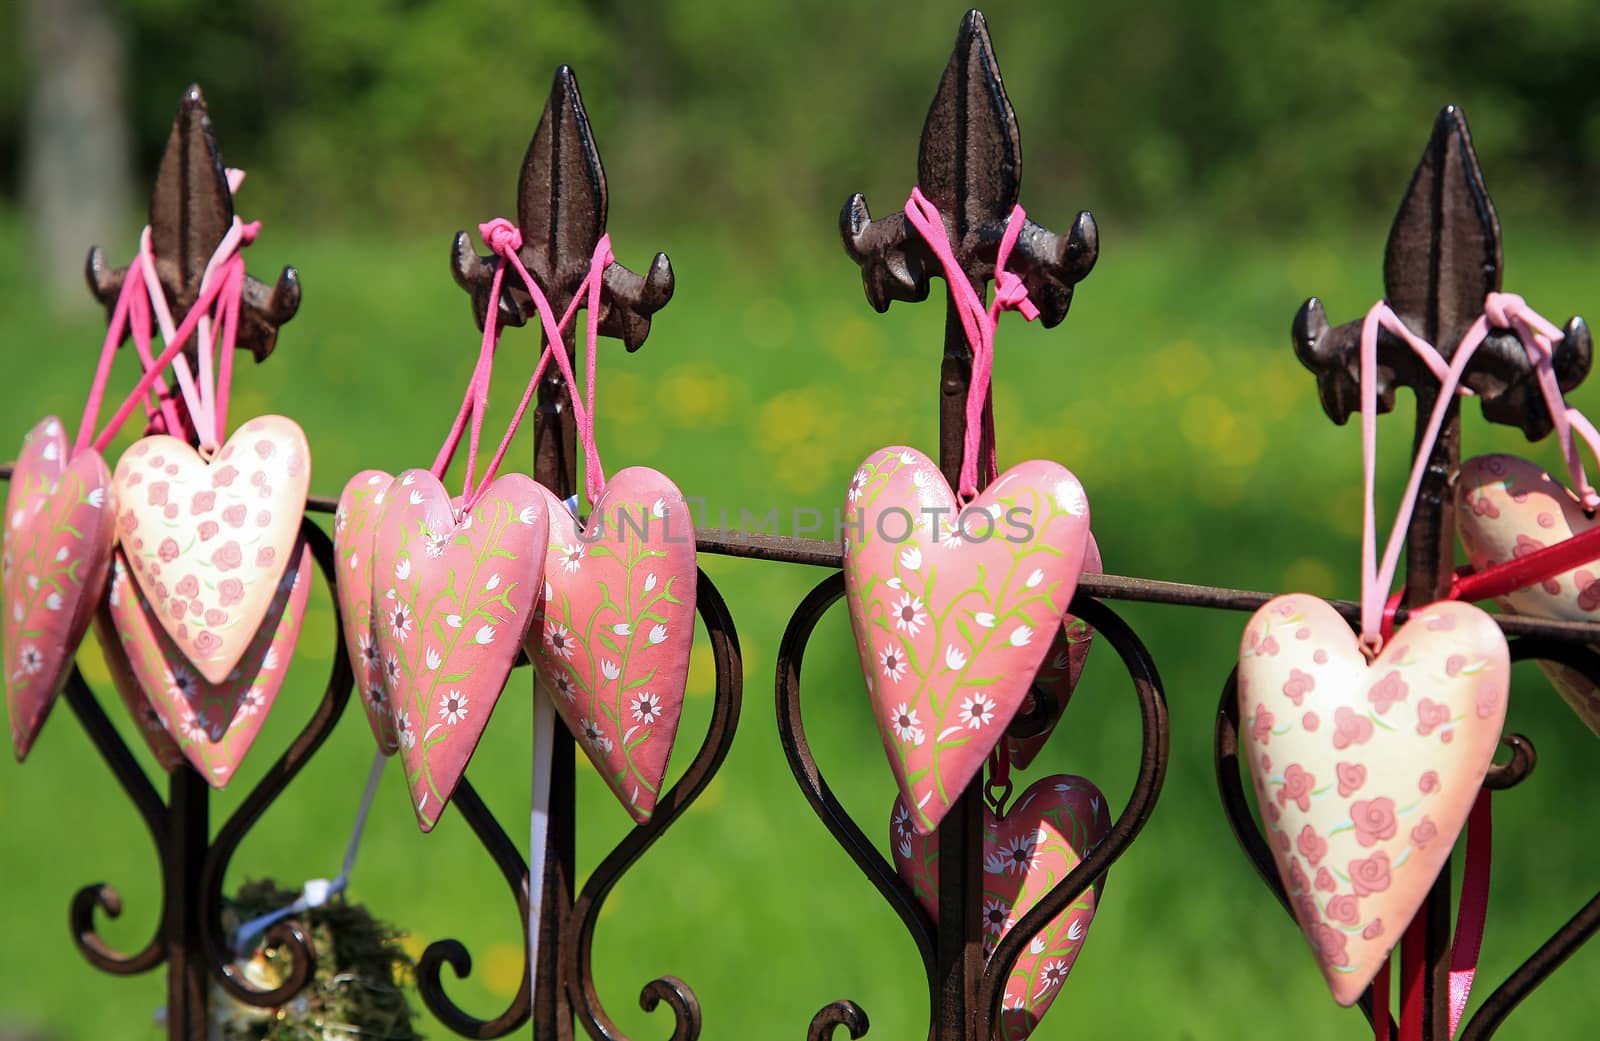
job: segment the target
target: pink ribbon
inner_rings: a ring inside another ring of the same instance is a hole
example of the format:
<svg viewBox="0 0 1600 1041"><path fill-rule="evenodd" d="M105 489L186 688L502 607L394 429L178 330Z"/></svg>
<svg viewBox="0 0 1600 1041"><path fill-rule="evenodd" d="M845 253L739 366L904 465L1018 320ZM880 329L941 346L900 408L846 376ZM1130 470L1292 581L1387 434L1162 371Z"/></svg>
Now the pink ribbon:
<svg viewBox="0 0 1600 1041"><path fill-rule="evenodd" d="M993 363L993 349L999 314L1004 310L1017 310L1030 322L1040 314L1028 297L1024 281L1005 267L1026 219L1022 206L1014 206L995 254L995 300L986 308L981 296L962 269L951 247L939 209L920 192L920 188L913 189L904 211L909 222L938 258L973 356L967 397L963 452L958 493L964 501L977 494L977 466L983 423L983 409L989 393ZM992 464L985 480L993 480L995 468Z"/></svg>

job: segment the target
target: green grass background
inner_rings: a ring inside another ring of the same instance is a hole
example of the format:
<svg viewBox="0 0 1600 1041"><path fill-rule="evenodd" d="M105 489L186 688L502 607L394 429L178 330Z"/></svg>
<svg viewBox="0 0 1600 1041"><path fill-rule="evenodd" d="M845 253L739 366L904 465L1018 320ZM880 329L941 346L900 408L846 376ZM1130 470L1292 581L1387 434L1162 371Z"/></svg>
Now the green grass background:
<svg viewBox="0 0 1600 1041"><path fill-rule="evenodd" d="M1287 341L1290 319L1304 296L1323 296L1335 322L1358 317L1381 291L1382 228L1353 229L1334 239L1287 227L1257 241L1172 225L1131 240L1105 226L1103 256L1058 331L1006 319L999 343L994 390L1001 464L1041 455L1070 465L1087 488L1107 569L1116 573L1346 597L1357 593L1360 477L1357 432L1328 423ZM604 345L597 420L607 465L656 465L716 510L834 509L859 458L889 442L934 448L942 307L901 305L874 315L823 213L809 234L783 238L759 255L709 235L656 235L614 226L620 260L638 269L658 247L671 252L680 288L640 353ZM822 569L709 557L701 563L729 601L744 653L746 699L733 751L703 797L622 880L600 919L595 956L598 993L625 1032L638 1039L666 1036L671 1013L638 1011L637 989L661 973L680 975L700 995L707 1039L799 1037L819 1006L848 996L868 1010L876 1039L923 1037L929 1011L917 955L899 922L807 808L778 744L771 696L776 650L785 624ZM1214 794L1211 725L1245 617L1203 610L1118 603L1158 662L1171 708L1171 756L1164 793L1142 837L1112 870L1087 948L1037 1037L1357 1039L1365 1022L1329 1000L1303 941L1237 850ZM248 257L258 273L292 261L306 284L304 305L265 365L239 365L232 420L278 411L301 422L314 449L313 492L334 495L357 468L427 465L451 417L477 348L467 303L446 272L447 219L396 243L267 229ZM101 976L78 957L67 932L67 905L76 888L101 879L121 889L126 913L102 931L128 950L144 944L160 907L155 855L136 816L67 708L58 708L24 766L0 756L0 1018L67 1039L158 1037L150 1016L165 998L161 971L132 979ZM1497 799L1496 863L1479 998L1600 887L1592 818L1594 741L1529 665L1518 670L1509 724L1537 742L1540 767L1524 786ZM475 954L472 977L448 985L465 1008L488 1017L503 1008L521 973L516 907L487 856L453 813L428 837L417 832L397 769L386 773L350 894L409 930L414 951L440 937L458 937ZM19 224L0 217L0 445L12 445L47 412L74 424L101 337L96 314L56 319L40 310ZM268 875L288 884L335 873L373 748L364 717L353 703L320 753L244 842L229 882ZM895 788L872 724L841 605L824 619L806 657L804 696L811 743L830 783L867 832L882 843ZM1139 732L1131 686L1105 647L1095 650L1067 716L1028 779L1059 769L1088 775L1122 807L1138 762ZM1590 305L1600 261L1592 238L1507 213L1507 284L1558 321ZM213 800L213 823L223 821L311 713L335 640L326 591L318 584L287 688L232 786ZM469 774L513 836L525 836L530 760L530 678L519 671L503 695ZM1504 1038L1592 1037L1599 948L1581 952L1506 1025ZM626 831L627 819L588 766L580 766L578 858L582 877ZM1380 515L1389 518L1409 459L1410 399L1380 425ZM502 347L488 428L497 436L536 354L529 332L511 331ZM672 777L690 760L709 718L710 662L702 633ZM1555 467L1556 450L1486 424L1470 402L1464 409L1464 451L1517 450ZM155 770L113 694L91 637L80 660L142 763ZM1573 400L1600 409L1593 386ZM1070 213L1033 214L1059 228ZM114 387L132 380L124 357Z"/></svg>

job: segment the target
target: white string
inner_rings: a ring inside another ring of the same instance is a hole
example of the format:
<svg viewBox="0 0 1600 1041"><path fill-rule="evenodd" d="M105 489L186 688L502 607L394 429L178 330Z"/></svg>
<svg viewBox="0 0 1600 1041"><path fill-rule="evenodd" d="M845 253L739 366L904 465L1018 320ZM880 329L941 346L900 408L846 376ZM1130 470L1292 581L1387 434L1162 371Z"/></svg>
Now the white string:
<svg viewBox="0 0 1600 1041"><path fill-rule="evenodd" d="M315 879L305 882L300 898L287 906L245 922L238 929L234 943L235 951L241 955L248 951L250 942L258 935L280 920L313 908L321 907L330 898L346 889L354 866L368 816L373 803L387 758L381 751L374 758L346 850L340 872L333 880Z"/></svg>

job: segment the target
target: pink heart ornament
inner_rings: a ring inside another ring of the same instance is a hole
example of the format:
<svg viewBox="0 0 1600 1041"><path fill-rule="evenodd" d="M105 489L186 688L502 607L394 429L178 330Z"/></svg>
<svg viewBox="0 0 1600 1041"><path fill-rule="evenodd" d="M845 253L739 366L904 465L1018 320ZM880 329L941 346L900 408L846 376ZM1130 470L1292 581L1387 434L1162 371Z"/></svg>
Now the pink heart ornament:
<svg viewBox="0 0 1600 1041"><path fill-rule="evenodd" d="M209 683L224 684L264 624L298 537L310 474L310 458L303 432L293 421L281 416L262 416L245 422L209 462L187 443L167 435L152 435L133 444L118 462L113 480L119 510L118 535L133 575L173 643Z"/></svg>
<svg viewBox="0 0 1600 1041"><path fill-rule="evenodd" d="M539 486L522 474L501 475L466 515L429 470L406 470L386 491L374 536L371 600L378 615L377 646L382 659L381 686L393 713L413 807L422 831L431 831L455 790L505 684L533 615L548 544L548 520Z"/></svg>
<svg viewBox="0 0 1600 1041"><path fill-rule="evenodd" d="M1014 768L1026 769L1041 751L1058 725L1075 689L1091 648L1094 631L1087 623L1071 614L1067 614L1033 683L1019 710L1022 715L1031 712L1035 697L1043 696L1051 706L1052 722L1040 733L1026 737L1018 737L1008 733L1006 739L1007 750ZM1083 567L1085 573L1103 573L1103 562L1092 532L1089 536Z"/></svg>
<svg viewBox="0 0 1600 1041"><path fill-rule="evenodd" d="M400 747L397 726L381 682L382 658L378 650L377 629L379 620L373 605L373 557L375 525L394 476L380 471L363 470L351 478L342 491L335 514L334 545L338 577L336 595L340 611L342 635L354 675L354 687L363 706L380 752L390 756Z"/></svg>
<svg viewBox="0 0 1600 1041"><path fill-rule="evenodd" d="M0 594L4 601L3 637L5 682L13 748L19 763L26 757L66 678L106 582L114 539L115 511L106 464L98 452L90 448L72 455L63 428L55 417L46 417L26 435L13 472L5 508L3 565L0 569Z"/></svg>
<svg viewBox="0 0 1600 1041"><path fill-rule="evenodd" d="M1295 593L1271 600L1252 616L1241 643L1237 688L1245 751L1268 839L1297 920L1338 1003L1347 1006L1358 1000L1406 929L1434 882L1471 810L1500 738L1507 702L1509 655L1505 639L1489 614L1469 604L1444 601L1416 610L1369 666L1348 623L1324 601Z"/></svg>
<svg viewBox="0 0 1600 1041"><path fill-rule="evenodd" d="M986 958L1024 916L1102 841L1112 826L1103 796L1095 785L1080 776L1052 775L1036 780L1002 818L985 809L984 820L983 925ZM1001 1041L1021 1041L1031 1034L1055 999L1081 951L1103 890L1103 876L1037 934L1019 957L1007 981L998 1031ZM891 846L897 870L937 922L938 916L938 838L917 833L903 798L897 798L891 822Z"/></svg>
<svg viewBox="0 0 1600 1041"><path fill-rule="evenodd" d="M157 611L138 587L124 553L119 548L114 557L108 594L96 624L112 679L159 762L170 771L175 765L172 746L216 789L226 787L258 735L287 675L306 609L315 561L302 539L292 547L292 558L299 563L279 577L265 619L232 672L215 684L194 670L159 621ZM149 724L151 710L169 739L162 742Z"/></svg>
<svg viewBox="0 0 1600 1041"><path fill-rule="evenodd" d="M1510 455L1486 455L1464 462L1456 485L1457 527L1469 562L1476 571L1515 559L1588 531L1597 522L1586 515L1580 502L1566 486L1537 465ZM1600 563L1590 563L1496 599L1501 608L1533 616L1560 620L1592 622L1600 618ZM1563 664L1539 661L1539 667L1569 706L1592 731L1600 735L1600 692L1587 677Z"/></svg>
<svg viewBox="0 0 1600 1041"><path fill-rule="evenodd" d="M887 447L867 458L851 482L845 507L845 573L847 601L863 672L889 762L920 834L930 834L1002 737L1054 641L1044 637L1061 626L1081 572L1089 534L1089 507L1081 485L1069 471L1052 461L1034 460L1010 468L963 509L936 466L913 448Z"/></svg>
<svg viewBox="0 0 1600 1041"><path fill-rule="evenodd" d="M544 690L605 781L636 822L648 822L658 799L680 720L695 629L697 560L692 520L685 500L672 480L648 467L631 467L610 477L583 530L561 501L541 487L550 526L543 590L525 645Z"/></svg>

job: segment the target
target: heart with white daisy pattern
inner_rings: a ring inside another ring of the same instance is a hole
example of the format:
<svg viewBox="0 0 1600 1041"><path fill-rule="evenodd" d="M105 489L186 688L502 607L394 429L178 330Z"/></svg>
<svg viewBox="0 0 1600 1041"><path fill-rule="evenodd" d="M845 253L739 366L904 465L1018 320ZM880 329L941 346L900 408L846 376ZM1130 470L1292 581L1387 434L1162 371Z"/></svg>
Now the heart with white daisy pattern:
<svg viewBox="0 0 1600 1041"><path fill-rule="evenodd" d="M67 676L105 584L114 543L114 507L110 502L110 474L99 452L90 447L73 454L59 420L48 416L27 434L15 466L6 502L2 578L5 689L14 751L19 763L26 757Z"/></svg>
<svg viewBox="0 0 1600 1041"><path fill-rule="evenodd" d="M1036 780L1002 818L984 808L983 928L985 957L990 956L1002 938L1100 843L1112 827L1104 797L1092 782L1074 775L1052 775ZM997 1036L1004 1041L1021 1041L1032 1033L1059 993L1082 948L1104 886L1104 875L1034 937L1015 962L1006 984ZM891 823L891 847L898 872L937 923L939 865L938 839L917 833L903 798L896 800Z"/></svg>
<svg viewBox="0 0 1600 1041"><path fill-rule="evenodd" d="M695 628L697 564L694 530L687 504L675 484L663 474L644 466L617 471L608 481L582 529L561 501L541 487L551 524L542 595L525 646L544 690L603 778L635 822L648 822L659 796L680 719Z"/></svg>
<svg viewBox="0 0 1600 1041"><path fill-rule="evenodd" d="M1087 551L1090 519L1087 498L1078 480L1060 464L1038 459L1013 466L963 508L936 465L911 448L889 447L868 456L851 481L845 506L844 541L846 595L857 648L885 749L918 833L930 834L997 744L1025 698L1071 602Z"/></svg>
<svg viewBox="0 0 1600 1041"><path fill-rule="evenodd" d="M377 630L380 620L373 606L373 553L376 522L387 492L395 478L388 473L365 469L351 478L342 491L335 514L334 545L338 577L336 588L342 635L353 673L353 687L365 711L379 751L390 756L399 748L398 728L380 680L382 661L377 644Z"/></svg>
<svg viewBox="0 0 1600 1041"><path fill-rule="evenodd" d="M113 681L157 758L169 771L173 764L168 744L149 732L147 707L154 712L177 749L214 788L227 786L257 736L285 680L306 611L314 564L310 549L301 538L291 549L290 558L298 563L278 579L263 622L234 667L219 684L211 682L189 665L159 621L157 608L147 600L135 582L127 559L120 547L114 555L107 596L95 623Z"/></svg>
<svg viewBox="0 0 1600 1041"><path fill-rule="evenodd" d="M457 786L502 691L533 616L548 542L548 519L539 485L523 474L500 475L466 513L428 470L406 470L385 492L373 539L371 601L377 617L376 644L382 663L379 681L394 718L412 804L422 831L431 831Z"/></svg>

